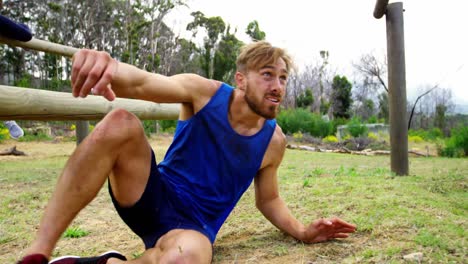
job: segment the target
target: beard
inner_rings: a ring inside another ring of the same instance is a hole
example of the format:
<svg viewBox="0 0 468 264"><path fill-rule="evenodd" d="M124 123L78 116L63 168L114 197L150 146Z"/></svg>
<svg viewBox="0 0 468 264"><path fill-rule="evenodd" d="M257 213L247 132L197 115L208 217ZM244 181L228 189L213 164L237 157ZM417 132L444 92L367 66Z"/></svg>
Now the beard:
<svg viewBox="0 0 468 264"><path fill-rule="evenodd" d="M270 106L265 109L265 107L262 107L263 102L264 98L261 98L261 100L258 100L255 96L250 94L250 86L247 84L245 91L244 98L248 105L251 110L258 115L266 119L273 119L276 117L279 108L275 106Z"/></svg>

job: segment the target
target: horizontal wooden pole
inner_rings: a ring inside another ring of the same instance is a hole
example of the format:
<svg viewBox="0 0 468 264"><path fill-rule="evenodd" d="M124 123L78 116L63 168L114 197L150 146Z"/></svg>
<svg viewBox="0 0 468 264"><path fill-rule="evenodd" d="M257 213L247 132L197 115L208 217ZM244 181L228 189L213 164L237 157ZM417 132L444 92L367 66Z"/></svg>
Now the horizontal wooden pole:
<svg viewBox="0 0 468 264"><path fill-rule="evenodd" d="M387 7L389 0L376 0L375 8L374 9L373 16L377 19L379 19L383 17L383 16L386 12Z"/></svg>
<svg viewBox="0 0 468 264"><path fill-rule="evenodd" d="M22 47L22 48L45 52L60 55L71 58L79 49L72 47L46 41L34 38L27 42L18 41L6 38L0 36L0 42L11 46Z"/></svg>
<svg viewBox="0 0 468 264"><path fill-rule="evenodd" d="M74 98L71 93L57 92L34 89L0 85L0 120L99 120L112 110L118 108L123 108L134 114L143 120L174 120L178 119L180 108L180 104L160 104L147 101L130 99L118 98L113 101L107 101L104 97L91 95L85 98Z"/></svg>

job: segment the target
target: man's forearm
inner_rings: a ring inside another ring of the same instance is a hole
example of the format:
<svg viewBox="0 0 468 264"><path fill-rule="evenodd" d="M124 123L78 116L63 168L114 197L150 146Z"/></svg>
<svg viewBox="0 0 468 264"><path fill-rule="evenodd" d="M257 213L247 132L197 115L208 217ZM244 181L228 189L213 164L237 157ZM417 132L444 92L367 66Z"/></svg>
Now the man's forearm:
<svg viewBox="0 0 468 264"><path fill-rule="evenodd" d="M305 226L294 217L285 203L280 197L257 205L258 208L267 219L280 230L287 233L297 239L302 240L305 230Z"/></svg>
<svg viewBox="0 0 468 264"><path fill-rule="evenodd" d="M143 83L150 73L147 72L136 67L135 66L120 62L118 65L117 70L111 84L112 85L112 89L118 97L131 98L138 98L137 92L139 87L141 87Z"/></svg>

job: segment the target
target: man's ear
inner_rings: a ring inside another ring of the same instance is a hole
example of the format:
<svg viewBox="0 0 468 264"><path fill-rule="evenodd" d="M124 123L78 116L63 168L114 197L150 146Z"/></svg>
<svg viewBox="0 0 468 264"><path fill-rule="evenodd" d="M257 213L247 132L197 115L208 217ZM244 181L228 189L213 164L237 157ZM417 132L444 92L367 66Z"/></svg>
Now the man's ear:
<svg viewBox="0 0 468 264"><path fill-rule="evenodd" d="M236 86L238 89L243 90L245 89L246 83L247 80L245 75L244 74L244 73L237 71L235 74L235 78Z"/></svg>

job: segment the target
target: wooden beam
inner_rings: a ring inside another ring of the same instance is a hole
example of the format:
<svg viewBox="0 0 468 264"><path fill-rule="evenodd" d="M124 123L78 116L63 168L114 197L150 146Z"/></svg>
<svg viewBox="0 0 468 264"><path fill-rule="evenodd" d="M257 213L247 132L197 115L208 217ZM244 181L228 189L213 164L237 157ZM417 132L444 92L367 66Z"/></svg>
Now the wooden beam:
<svg viewBox="0 0 468 264"><path fill-rule="evenodd" d="M46 41L33 38L30 41L26 42L19 41L6 38L0 36L0 42L14 47L20 47L33 50L60 55L71 58L79 49L72 47Z"/></svg>
<svg viewBox="0 0 468 264"><path fill-rule="evenodd" d="M385 13L386 13L387 7L389 0L376 0L375 8L374 9L373 16L377 19L378 19L382 18Z"/></svg>
<svg viewBox="0 0 468 264"><path fill-rule="evenodd" d="M118 98L112 102L107 100L101 96L89 96L85 98L74 98L71 93L57 92L51 91L0 85L0 120L99 120L112 110L118 108L123 108L134 114L143 120L178 120L180 104L161 104L140 100Z"/></svg>

